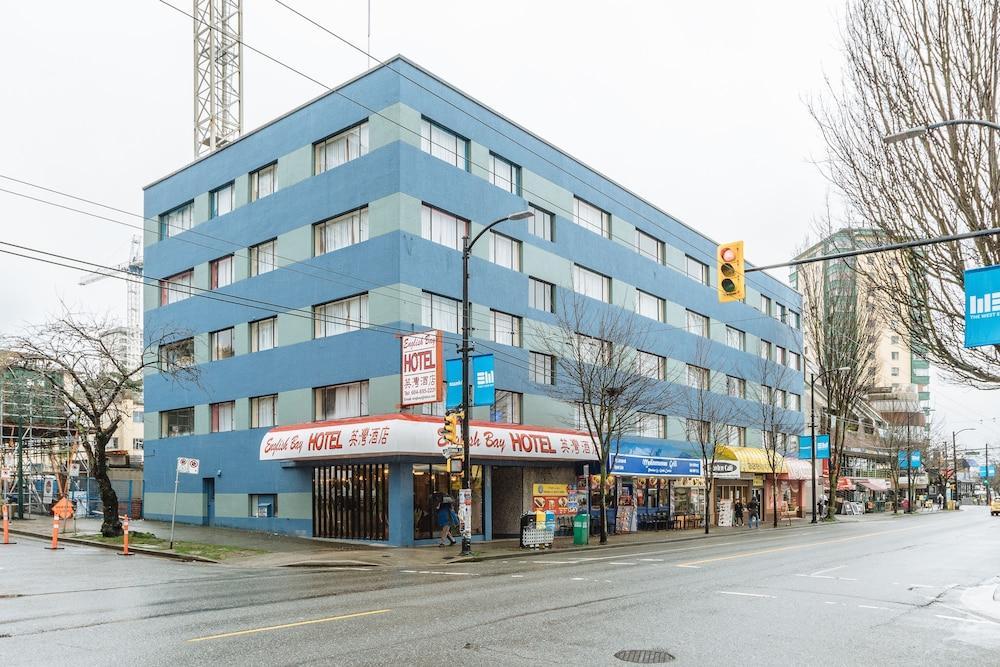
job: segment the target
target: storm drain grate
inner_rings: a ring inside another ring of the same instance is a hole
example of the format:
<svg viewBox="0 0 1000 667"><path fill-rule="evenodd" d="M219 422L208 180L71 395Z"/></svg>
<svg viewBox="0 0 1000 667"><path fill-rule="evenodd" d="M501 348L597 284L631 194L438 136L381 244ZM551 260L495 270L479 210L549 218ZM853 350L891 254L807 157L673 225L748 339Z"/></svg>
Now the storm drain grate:
<svg viewBox="0 0 1000 667"><path fill-rule="evenodd" d="M665 663L674 660L674 656L663 650L650 649L648 650L622 650L614 654L614 657L622 661L641 664L656 664Z"/></svg>

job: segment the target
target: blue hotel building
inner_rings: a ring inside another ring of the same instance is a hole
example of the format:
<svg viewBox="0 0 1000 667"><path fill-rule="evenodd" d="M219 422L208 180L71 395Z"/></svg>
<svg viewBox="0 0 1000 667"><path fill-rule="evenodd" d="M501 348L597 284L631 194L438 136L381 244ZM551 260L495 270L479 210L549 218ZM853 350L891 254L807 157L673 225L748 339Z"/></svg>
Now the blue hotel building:
<svg viewBox="0 0 1000 667"><path fill-rule="evenodd" d="M435 501L458 488L436 449L441 404L400 409L400 334L431 329L445 331L444 356L457 357L461 288L461 237L502 216L531 207L533 219L502 223L476 245L471 263L471 296L477 351L495 354L496 404L472 411L478 428L571 442L575 408L554 398L548 385L560 379L539 341L564 294L575 293L604 308L623 308L652 327L643 367L661 377L706 383L718 400L732 404L728 443L734 449L759 447L763 434L749 407L766 362L791 371L770 389L793 419L789 434L801 433L802 359L798 293L763 273L751 274L746 303L718 304L714 268L715 242L406 59L399 56L144 188L144 215L161 223L145 235L145 273L160 285L146 288L144 321L150 341L167 331L175 341L159 349L160 367L195 363L201 372L198 383L180 383L157 371L145 377L145 516L160 519L170 516L177 457L199 458L198 474L180 474L177 520L306 536L407 544L433 539ZM533 483L575 483L592 454L566 445L551 457L506 451L473 458L475 538L484 539L517 533L520 514L531 509ZM697 458L697 444L688 441L692 414L650 415L620 451L645 457ZM337 428L344 446L319 459L267 454L261 442L316 427ZM698 483L679 476L674 485L650 485L642 504L651 507L689 500ZM697 365L709 349L713 361L707 370ZM753 474L730 482L751 487Z"/></svg>

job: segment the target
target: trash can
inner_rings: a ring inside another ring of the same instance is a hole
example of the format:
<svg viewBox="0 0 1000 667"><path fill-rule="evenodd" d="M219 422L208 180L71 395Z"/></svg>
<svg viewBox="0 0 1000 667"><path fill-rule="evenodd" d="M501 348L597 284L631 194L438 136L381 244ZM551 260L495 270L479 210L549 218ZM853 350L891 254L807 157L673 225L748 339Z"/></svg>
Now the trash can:
<svg viewBox="0 0 1000 667"><path fill-rule="evenodd" d="M587 545L589 542L589 514L579 514L574 517L573 524L574 545Z"/></svg>
<svg viewBox="0 0 1000 667"><path fill-rule="evenodd" d="M521 516L520 521L520 542L519 546L523 548L527 547L526 540L529 530L534 528L535 524L535 517L534 513L526 513Z"/></svg>

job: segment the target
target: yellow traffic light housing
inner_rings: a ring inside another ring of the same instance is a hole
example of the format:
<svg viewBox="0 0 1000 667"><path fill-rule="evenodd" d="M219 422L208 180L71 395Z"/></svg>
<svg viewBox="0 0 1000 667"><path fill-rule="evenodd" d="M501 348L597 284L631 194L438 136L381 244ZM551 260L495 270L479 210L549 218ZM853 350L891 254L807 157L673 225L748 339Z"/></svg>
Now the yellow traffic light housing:
<svg viewBox="0 0 1000 667"><path fill-rule="evenodd" d="M746 295L743 241L739 241L719 245L716 253L717 271L717 282L718 298L720 302L724 303L744 300Z"/></svg>
<svg viewBox="0 0 1000 667"><path fill-rule="evenodd" d="M461 438L460 431L462 419L464 418L464 411L458 410L446 412L443 428L439 429L438 434L447 441L456 445L461 443Z"/></svg>

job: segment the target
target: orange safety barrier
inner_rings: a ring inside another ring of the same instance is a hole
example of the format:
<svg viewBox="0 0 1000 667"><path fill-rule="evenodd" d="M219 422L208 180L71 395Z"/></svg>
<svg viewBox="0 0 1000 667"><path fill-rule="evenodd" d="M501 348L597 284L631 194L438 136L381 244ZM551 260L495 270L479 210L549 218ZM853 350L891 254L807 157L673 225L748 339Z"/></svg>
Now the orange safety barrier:
<svg viewBox="0 0 1000 667"><path fill-rule="evenodd" d="M53 550L58 550L64 548L58 546L59 523L59 519L58 515L53 515L53 525L51 546L46 549Z"/></svg>
<svg viewBox="0 0 1000 667"><path fill-rule="evenodd" d="M9 544L15 544L9 541L9 505L3 503L2 508L2 524L3 540L2 544L6 545Z"/></svg>
<svg viewBox="0 0 1000 667"><path fill-rule="evenodd" d="M118 553L118 555L127 556L136 555L133 553L129 552L129 519L128 515L119 517L123 520L123 551Z"/></svg>

